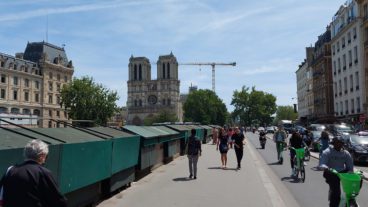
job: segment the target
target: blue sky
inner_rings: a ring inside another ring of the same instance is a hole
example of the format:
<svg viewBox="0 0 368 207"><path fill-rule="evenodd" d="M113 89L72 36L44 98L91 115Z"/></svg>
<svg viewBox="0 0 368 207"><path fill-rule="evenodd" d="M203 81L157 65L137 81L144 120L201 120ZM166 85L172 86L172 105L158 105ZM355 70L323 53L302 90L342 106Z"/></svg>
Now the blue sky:
<svg viewBox="0 0 368 207"><path fill-rule="evenodd" d="M98 1L66 0L61 1L41 0L0 1L0 52L13 55L17 52L23 52L28 41L30 42L46 40L46 26L48 21L48 42L60 46L64 44L69 59L73 60L76 77L91 76L99 83L118 92L120 99L117 104L121 106L126 106L127 92L128 62L130 56L145 56L150 59L152 66L152 77L156 79L156 62L159 55L169 54L172 50L179 63L196 62L237 62L237 67L216 67L216 92L227 106L229 111L234 110L230 104L234 90L240 90L243 85L265 91L276 96L278 105L290 105L296 101L291 99L296 96L296 83L295 72L305 57L305 47L315 43L318 35L322 34L343 1L339 0L268 0L259 1L239 0L111 0ZM196 85L201 89L211 89L211 68L207 66L179 66L180 89L181 93L187 93L190 85Z"/></svg>

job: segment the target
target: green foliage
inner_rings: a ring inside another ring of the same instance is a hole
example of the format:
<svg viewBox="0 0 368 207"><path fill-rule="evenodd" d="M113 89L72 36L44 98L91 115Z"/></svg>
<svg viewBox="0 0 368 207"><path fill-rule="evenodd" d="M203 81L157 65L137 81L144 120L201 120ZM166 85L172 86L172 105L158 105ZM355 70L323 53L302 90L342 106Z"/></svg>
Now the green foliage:
<svg viewBox="0 0 368 207"><path fill-rule="evenodd" d="M116 92L105 88L100 84L95 83L91 77L86 76L79 79L75 77L70 84L64 86L61 92L61 106L66 108L68 112L69 118L77 120L94 120L98 124L105 125L107 121L117 110L116 102L119 98Z"/></svg>
<svg viewBox="0 0 368 207"><path fill-rule="evenodd" d="M187 99L183 106L184 112L184 121L189 122L199 122L203 124L211 124L224 125L228 115L226 106L220 98L213 91L206 89L208 90L202 90L194 91L189 94Z"/></svg>
<svg viewBox="0 0 368 207"><path fill-rule="evenodd" d="M276 119L275 117L274 123L276 124L281 120L296 120L298 118L298 114L294 112L294 107L292 106L278 106L276 114Z"/></svg>
<svg viewBox="0 0 368 207"><path fill-rule="evenodd" d="M171 122L177 122L178 120L176 114L168 112L169 111L163 110L158 115L150 117L146 117L144 120L144 125L146 126L150 126L154 123Z"/></svg>
<svg viewBox="0 0 368 207"><path fill-rule="evenodd" d="M273 118L271 117L276 111L276 98L274 95L261 91L256 90L253 86L251 90L247 87L243 86L240 91L236 90L234 91L232 101L231 103L235 108L231 115L234 120L239 120L241 125L248 125L246 126L255 125L268 125L272 122Z"/></svg>

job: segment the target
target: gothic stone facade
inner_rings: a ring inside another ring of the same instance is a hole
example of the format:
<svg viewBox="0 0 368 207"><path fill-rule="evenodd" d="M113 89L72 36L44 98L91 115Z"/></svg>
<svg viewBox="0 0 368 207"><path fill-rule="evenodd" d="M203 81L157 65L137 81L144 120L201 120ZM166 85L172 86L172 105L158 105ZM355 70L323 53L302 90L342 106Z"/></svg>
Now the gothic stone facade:
<svg viewBox="0 0 368 207"><path fill-rule="evenodd" d="M59 127L60 125L54 120L67 121L68 119L66 111L60 107L60 91L64 84L68 84L72 77L74 70L72 61L68 61L64 48L59 47L45 42L35 42L33 43L28 43L24 53L19 53L15 56L11 56L6 54L0 53L0 74L1 78L0 85L0 113L8 116L13 115L17 116L21 115L28 115L32 118L37 118L39 127Z"/></svg>
<svg viewBox="0 0 368 207"><path fill-rule="evenodd" d="M157 80L151 80L151 65L148 59L144 57L131 57L129 61L129 79L127 84L128 86L128 96L127 105L128 111L127 124L142 125L145 118L154 116L165 110L170 113L176 114L179 121L182 121L182 109L180 99L180 82L178 78L178 63L176 58L172 53L164 56L159 56L157 63Z"/></svg>

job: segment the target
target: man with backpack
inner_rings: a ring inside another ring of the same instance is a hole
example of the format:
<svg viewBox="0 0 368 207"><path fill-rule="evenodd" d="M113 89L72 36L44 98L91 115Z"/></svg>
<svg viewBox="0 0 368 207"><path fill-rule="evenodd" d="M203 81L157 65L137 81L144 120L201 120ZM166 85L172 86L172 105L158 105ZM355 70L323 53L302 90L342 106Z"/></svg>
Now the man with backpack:
<svg viewBox="0 0 368 207"><path fill-rule="evenodd" d="M202 152L201 147L201 143L198 137L196 137L196 130L194 129L191 130L191 135L188 140L187 143L187 154L189 162L189 171L190 173L189 178L192 178L197 179L197 166L199 155L200 157Z"/></svg>

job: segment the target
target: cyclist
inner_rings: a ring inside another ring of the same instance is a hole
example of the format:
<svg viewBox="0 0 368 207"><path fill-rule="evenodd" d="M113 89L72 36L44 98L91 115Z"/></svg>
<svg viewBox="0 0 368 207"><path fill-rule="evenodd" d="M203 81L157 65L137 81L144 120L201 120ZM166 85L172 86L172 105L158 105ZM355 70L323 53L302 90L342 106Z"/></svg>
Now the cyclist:
<svg viewBox="0 0 368 207"><path fill-rule="evenodd" d="M329 146L326 150L324 150L321 157L320 164L319 168L324 170L323 175L326 181L329 186L329 197L330 207L338 207L341 197L340 181L337 175L333 174L329 169L335 169L338 173L347 172L353 172L353 161L351 156L348 151L343 149L344 142L342 136L337 136L333 138L332 143L333 146Z"/></svg>
<svg viewBox="0 0 368 207"><path fill-rule="evenodd" d="M283 126L281 124L278 128L278 129L274 134L273 139L276 143L277 153L277 158L280 164L282 164L282 156L283 146L286 145L287 133L283 130Z"/></svg>
<svg viewBox="0 0 368 207"><path fill-rule="evenodd" d="M298 132L293 132L289 141L289 147L292 147L296 149L303 148L305 145L301 136ZM291 176L293 176L295 175L294 166L296 163L294 163L294 159L296 155L296 154L295 150L290 148L290 161L292 172L291 171Z"/></svg>

